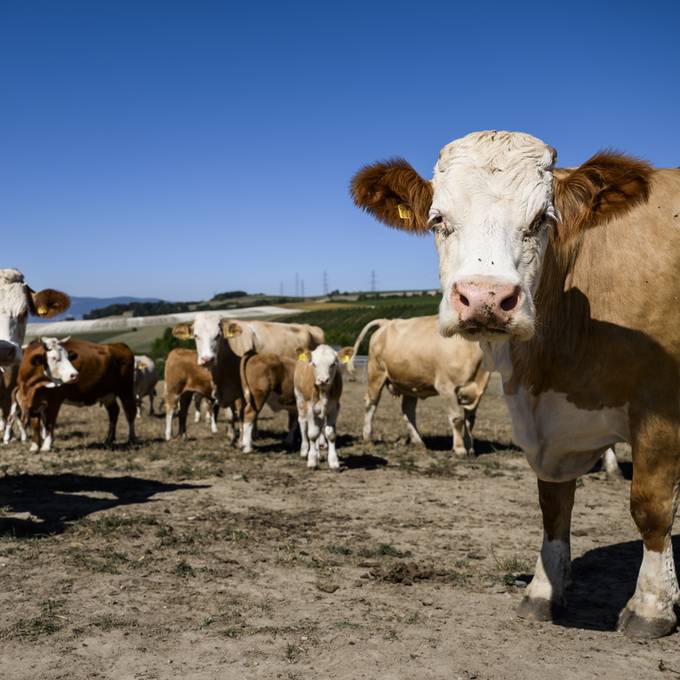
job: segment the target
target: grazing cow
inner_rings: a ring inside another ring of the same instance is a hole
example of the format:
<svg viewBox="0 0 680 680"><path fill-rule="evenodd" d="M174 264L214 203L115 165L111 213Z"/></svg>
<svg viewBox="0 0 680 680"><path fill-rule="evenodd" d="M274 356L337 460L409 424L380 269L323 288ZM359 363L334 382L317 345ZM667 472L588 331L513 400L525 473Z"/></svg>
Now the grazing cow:
<svg viewBox="0 0 680 680"><path fill-rule="evenodd" d="M425 181L403 159L366 167L353 178L352 189L355 202L389 225L419 234L433 233L439 256L439 271L443 294L439 315L441 332L447 336L457 333L480 342L489 366L500 371L515 436L536 474L545 535L533 579L520 606L520 616L551 621L564 605L570 567L570 526L576 481L613 442L628 441L632 445L633 469L630 502L632 516L643 538L643 557L635 591L619 617L619 628L633 637L654 638L673 632L677 622L674 608L680 596L673 558L671 534L680 483L680 325L676 321L680 296L680 169L655 169L645 162L615 152L600 152L578 168L555 169L556 151L530 134L490 131L471 134L442 148L431 181Z"/></svg>
<svg viewBox="0 0 680 680"><path fill-rule="evenodd" d="M459 337L445 338L438 333L437 316L429 316L406 319L377 319L366 325L356 340L348 370L353 373L354 356L367 332L373 327L379 327L369 341L367 393L365 399L365 414L363 430L363 441L371 441L373 417L385 385L396 396L402 395L402 412L411 442L422 446L423 442L416 425L416 412L417 400L440 394L447 401L450 421L453 432L453 451L458 456L474 455L472 432L477 407L489 381L489 372L482 367L482 352L478 344Z"/></svg>
<svg viewBox="0 0 680 680"><path fill-rule="evenodd" d="M277 354L248 352L241 360L240 368L241 380L244 396L243 430L241 447L244 453L252 453L252 438L254 426L257 416L267 403L273 411L286 410L289 415L287 446L293 446L297 414L294 380L297 361L289 357L281 357Z"/></svg>
<svg viewBox="0 0 680 680"><path fill-rule="evenodd" d="M217 432L216 420L219 406L213 395L215 389L210 372L207 368L197 365L197 351L189 349L177 348L171 351L166 359L164 376L165 386L165 407L166 415L165 438L168 442L172 437L172 420L179 404L178 418L179 424L179 437L186 437L186 423L188 410L193 396L195 400L206 400L210 408L210 426L213 433ZM200 401L196 401L196 412L200 421Z"/></svg>
<svg viewBox="0 0 680 680"><path fill-rule="evenodd" d="M156 396L156 385L158 381L158 376L154 361L146 355L135 355L134 387L137 407L137 415L141 417L142 409L142 402L144 397L148 396L149 400L149 415L154 416L154 400Z"/></svg>
<svg viewBox="0 0 680 680"><path fill-rule="evenodd" d="M343 384L340 367L348 363L353 355L353 348L346 347L336 353L330 346L323 344L312 350L299 348L297 363L294 376L294 387L297 404L298 418L302 441L300 455L307 458L307 468L318 468L320 453L319 440L322 430L328 445L328 464L330 469L335 470L339 469L339 462L336 450L336 423L339 411Z"/></svg>
<svg viewBox="0 0 680 680"><path fill-rule="evenodd" d="M128 423L128 444L135 442L134 423L136 412L134 389L134 355L127 345L121 343L105 344L66 339L61 342L55 338L44 338L33 342L27 347L19 370L17 400L21 406L24 422L30 421L33 432L31 450L50 451L53 442L56 419L63 402L78 406L90 406L98 402L105 406L109 419L108 433L105 442L109 446L113 444L118 416L120 410L116 398L121 401ZM41 437L41 425L45 427Z"/></svg>
<svg viewBox="0 0 680 680"><path fill-rule="evenodd" d="M232 341L244 332L239 323L222 319L219 313L207 312L198 312L193 323L184 323L176 325L173 330L173 336L186 340L194 338L196 345L196 364L209 370L214 387L214 396L218 405L226 409L227 433L227 442L232 445L236 439L234 424L235 414L241 415L243 395L240 378L240 356L232 349ZM167 434L167 410L166 412L166 436Z"/></svg>
<svg viewBox="0 0 680 680"><path fill-rule="evenodd" d="M25 336L27 321L29 314L34 314L44 318L48 318L67 310L70 305L70 299L66 294L52 289L47 289L37 292L33 291L25 282L23 274L15 269L0 269L0 369L19 364L22 358L22 345Z"/></svg>

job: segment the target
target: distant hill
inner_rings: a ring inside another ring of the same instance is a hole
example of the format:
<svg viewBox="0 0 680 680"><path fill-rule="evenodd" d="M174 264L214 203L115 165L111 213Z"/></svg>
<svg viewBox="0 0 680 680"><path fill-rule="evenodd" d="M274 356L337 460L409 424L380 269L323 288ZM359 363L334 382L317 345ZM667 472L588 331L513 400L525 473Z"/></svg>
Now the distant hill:
<svg viewBox="0 0 680 680"><path fill-rule="evenodd" d="M116 304L129 304L135 302L141 303L148 302L157 302L160 298L143 298L127 296L112 297L108 298L87 297L71 296L71 306L68 311L51 319L47 319L31 318L31 322L50 321L62 320L73 317L78 320L82 319L84 315L95 309L105 307Z"/></svg>

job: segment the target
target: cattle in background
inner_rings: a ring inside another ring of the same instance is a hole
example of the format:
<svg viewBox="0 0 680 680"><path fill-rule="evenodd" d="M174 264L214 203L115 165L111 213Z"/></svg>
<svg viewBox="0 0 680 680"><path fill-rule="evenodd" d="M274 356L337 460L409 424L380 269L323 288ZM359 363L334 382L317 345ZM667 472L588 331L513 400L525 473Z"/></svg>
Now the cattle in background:
<svg viewBox="0 0 680 680"><path fill-rule="evenodd" d="M578 168L555 169L556 151L532 135L491 131L471 134L448 145L439 153L432 182L424 180L403 160L368 165L353 178L352 191L357 204L391 226L421 234L434 233L443 295L439 316L443 335L458 333L481 344L487 364L500 372L516 438L538 478L538 490L545 534L533 579L520 606L520 616L550 621L564 605L570 569L570 527L576 482L615 441L628 441L632 447L631 513L643 539L643 557L635 591L619 617L619 629L634 637L655 638L674 631L677 621L674 609L680 598L671 535L680 484L680 324L676 322L680 289L680 169L654 169L645 162L613 152L600 152Z"/></svg>
<svg viewBox="0 0 680 680"><path fill-rule="evenodd" d="M0 269L0 368L18 365L22 358L22 345L25 336L28 316L32 314L45 318L49 318L67 310L70 305L70 298L64 293L51 289L47 289L35 292L26 284L22 273L15 269Z"/></svg>
<svg viewBox="0 0 680 680"><path fill-rule="evenodd" d="M294 378L297 360L271 353L260 354L249 352L241 358L240 370L241 382L244 395L243 429L241 446L244 453L252 453L252 439L254 426L257 417L266 403L275 412L282 410L287 411L289 416L287 445L292 447L296 428L297 416L296 398L294 387Z"/></svg>
<svg viewBox="0 0 680 680"><path fill-rule="evenodd" d="M206 400L209 406L211 431L216 434L217 430L216 421L219 405L213 395L215 390L210 371L203 367L197 365L197 352L191 349L175 348L169 353L165 363L164 379L165 385L165 409L166 415L165 438L168 442L172 437L172 421L174 413L178 412L179 432L179 437L186 437L186 423L189 406L193 396L195 400L196 412L200 421L200 400Z"/></svg>
<svg viewBox="0 0 680 680"><path fill-rule="evenodd" d="M55 338L44 338L27 345L19 370L17 400L22 408L24 423L30 423L33 432L31 450L50 451L53 441L56 422L61 405L65 402L78 406L90 406L100 402L105 406L109 419L109 426L105 444L113 445L119 410L117 399L121 401L128 423L128 444L135 442L134 423L136 408L134 389L134 355L127 345L120 343L104 344L68 339L60 342Z"/></svg>
<svg viewBox="0 0 680 680"><path fill-rule="evenodd" d="M453 451L457 456L474 455L472 432L477 408L488 383L490 374L482 365L483 354L478 344L459 337L445 338L438 333L437 316L430 316L407 319L378 319L367 324L358 336L353 349L355 356L364 337L371 328L378 328L369 341L368 375L363 434L364 441L370 441L372 436L372 422L383 388L387 387L393 395L402 397L401 409L411 443L423 446L423 442L416 425L416 400L438 395L447 400L449 420L453 433ZM348 367L349 372L353 373L354 356Z"/></svg>
<svg viewBox="0 0 680 680"><path fill-rule="evenodd" d="M302 440L300 455L307 458L307 468L317 468L320 457L319 437L323 434L328 444L328 464L330 469L336 470L340 467L336 449L336 426L343 386L341 367L348 363L353 353L353 348L344 348L336 353L329 345L321 345L313 350L299 348L297 363L294 376L294 385L298 414L298 419Z"/></svg>
<svg viewBox="0 0 680 680"><path fill-rule="evenodd" d="M142 409L142 404L144 397L148 397L149 401L149 415L154 416L154 400L156 396L156 385L158 381L158 376L154 362L150 357L143 355L135 355L134 389L135 393L137 408L137 415L141 417Z"/></svg>
<svg viewBox="0 0 680 680"><path fill-rule="evenodd" d="M240 362L241 356L234 351L230 343L244 332L239 323L223 319L219 313L207 312L198 312L195 317L193 323L180 323L173 328L173 335L182 340L194 339L196 346L196 357L197 365L206 368L210 373L214 389L213 395L219 407L226 409L225 414L227 425L227 442L232 445L236 439L236 432L234 427L235 413L240 418L243 395L240 378ZM167 410L166 412L166 435L167 433Z"/></svg>
<svg viewBox="0 0 680 680"><path fill-rule="evenodd" d="M227 324L233 322L238 324L242 329L239 335L231 338L231 345L234 352L242 357L248 351L273 353L283 357L296 358L296 352L298 348L313 349L325 342L324 332L320 327L306 324L293 324L255 320L247 321L224 318L223 323Z"/></svg>

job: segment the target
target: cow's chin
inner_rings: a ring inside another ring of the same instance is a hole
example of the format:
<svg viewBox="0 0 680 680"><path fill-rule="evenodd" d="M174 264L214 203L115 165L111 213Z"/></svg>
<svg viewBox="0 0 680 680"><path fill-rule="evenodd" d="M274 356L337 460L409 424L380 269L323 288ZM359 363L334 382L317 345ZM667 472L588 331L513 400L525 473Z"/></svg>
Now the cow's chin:
<svg viewBox="0 0 680 680"><path fill-rule="evenodd" d="M534 321L521 312L507 322L496 322L492 320L461 322L456 314L444 315L440 312L439 321L439 330L441 335L445 337L451 337L455 335L459 335L467 340L479 342L501 342L511 340L526 341L532 338L535 332Z"/></svg>

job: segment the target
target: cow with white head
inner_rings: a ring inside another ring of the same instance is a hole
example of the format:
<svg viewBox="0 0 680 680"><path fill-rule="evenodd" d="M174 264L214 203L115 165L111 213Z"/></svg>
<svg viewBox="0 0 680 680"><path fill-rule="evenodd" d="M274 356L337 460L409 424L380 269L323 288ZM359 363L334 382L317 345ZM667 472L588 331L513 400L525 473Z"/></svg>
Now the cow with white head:
<svg viewBox="0 0 680 680"><path fill-rule="evenodd" d="M23 274L15 269L0 269L0 368L19 364L22 357L22 346L26 331L28 316L32 314L45 318L54 316L67 310L70 304L69 297L64 293L51 289L45 289L38 292L31 289L25 282Z"/></svg>
<svg viewBox="0 0 680 680"><path fill-rule="evenodd" d="M568 170L555 168L556 151L538 139L523 133L488 131L468 135L443 147L430 182L424 179L403 159L366 166L352 180L351 190L355 203L387 224L414 234L434 234L443 294L439 316L440 332L480 341L488 367L500 370L515 437L537 475L544 528L544 539L533 580L520 607L520 615L543 620L552 619L564 604L570 565L570 525L576 480L616 441L629 441L633 449L632 514L644 540L644 556L636 591L619 618L620 628L632 636L659 637L676 628L675 606L680 600L670 537L680 485L680 324L675 323L680 295L680 169L655 169L645 162L614 152L600 152L581 166Z"/></svg>

